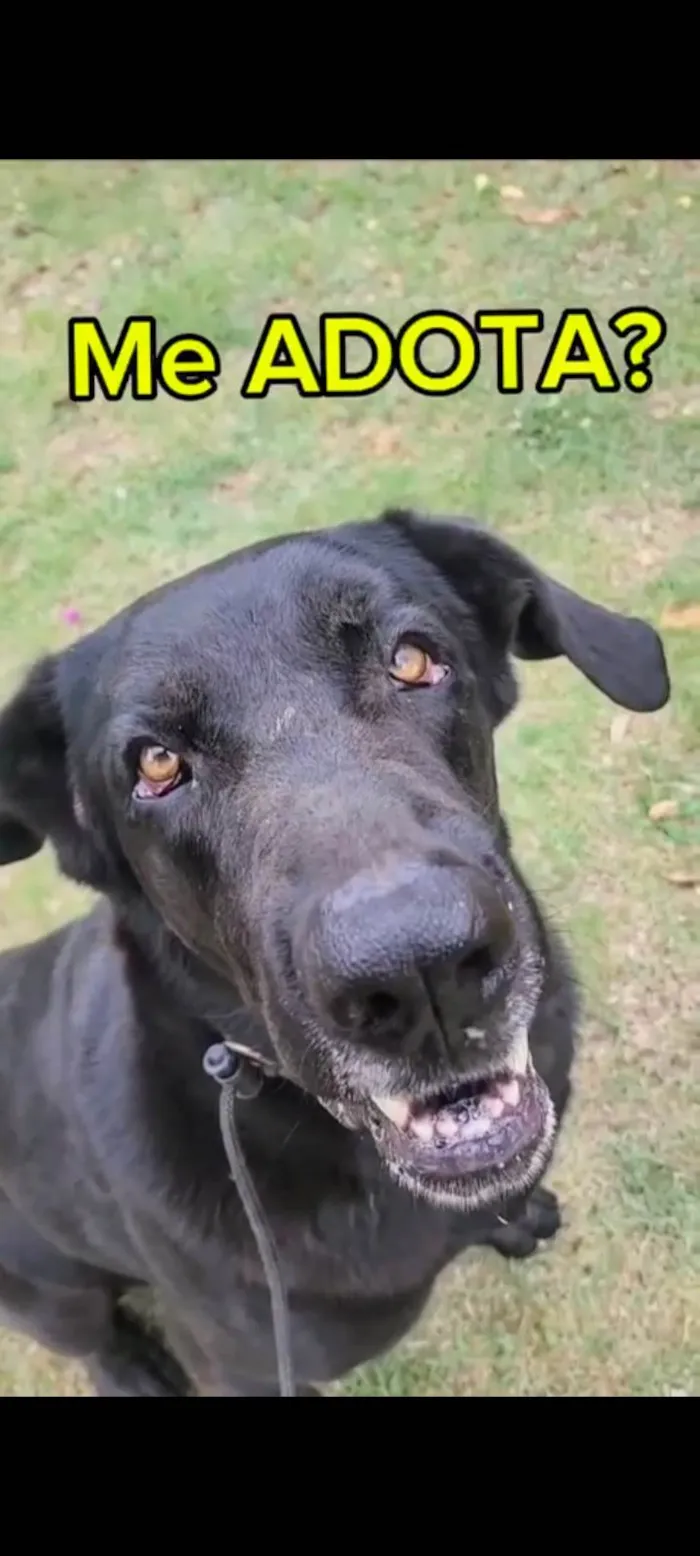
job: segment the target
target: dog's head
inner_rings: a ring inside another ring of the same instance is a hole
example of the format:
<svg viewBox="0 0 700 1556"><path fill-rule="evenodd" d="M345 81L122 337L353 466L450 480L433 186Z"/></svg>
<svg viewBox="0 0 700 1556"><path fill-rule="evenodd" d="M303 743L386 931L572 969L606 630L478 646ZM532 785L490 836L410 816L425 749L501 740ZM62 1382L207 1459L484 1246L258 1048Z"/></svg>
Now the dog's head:
<svg viewBox="0 0 700 1556"><path fill-rule="evenodd" d="M548 1162L556 1126L552 1102L528 1055L528 1030L542 989L543 955L537 920L511 865L499 806L493 754L493 731L517 700L511 656L535 659L564 655L603 693L626 708L651 712L666 703L669 689L662 647L652 627L596 606L553 581L505 543L473 526L393 512L376 521L254 546L152 594L61 655L40 662L0 718L0 863L28 857L50 839L64 872L119 899L144 902L195 959L205 1013L210 980L238 992L264 1019L275 1065L349 1128L368 1131L393 1177L430 1201L472 1209L529 1189Z"/></svg>

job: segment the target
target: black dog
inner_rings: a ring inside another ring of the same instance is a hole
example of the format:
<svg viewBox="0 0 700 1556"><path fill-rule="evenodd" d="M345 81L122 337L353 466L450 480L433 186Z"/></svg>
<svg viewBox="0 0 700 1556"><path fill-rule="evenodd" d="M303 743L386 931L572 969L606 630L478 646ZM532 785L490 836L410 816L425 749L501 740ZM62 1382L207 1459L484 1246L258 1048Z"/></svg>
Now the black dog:
<svg viewBox="0 0 700 1556"><path fill-rule="evenodd" d="M595 606L551 580L498 539L471 526L395 512L375 521L253 546L152 594L64 653L41 661L0 716L0 864L27 858L50 840L62 872L104 895L89 917L0 960L0 1314L49 1348L85 1359L96 1390L106 1395L277 1394L269 1296L255 1242L227 1166L217 1122L218 1088L201 1067L206 1049L222 1039L250 1051L267 1071L260 1094L237 1109L242 1145L277 1247L289 1304L295 1372L305 1394L392 1346L418 1318L438 1274L468 1244L489 1243L508 1255L527 1255L559 1226L556 1199L539 1185L568 1099L577 1005L569 965L514 864L498 803L493 732L517 701L510 655L533 659L564 655L614 702L642 712L661 708L670 694L663 650L652 627ZM133 1310L139 1287L157 1298L159 1339Z"/></svg>

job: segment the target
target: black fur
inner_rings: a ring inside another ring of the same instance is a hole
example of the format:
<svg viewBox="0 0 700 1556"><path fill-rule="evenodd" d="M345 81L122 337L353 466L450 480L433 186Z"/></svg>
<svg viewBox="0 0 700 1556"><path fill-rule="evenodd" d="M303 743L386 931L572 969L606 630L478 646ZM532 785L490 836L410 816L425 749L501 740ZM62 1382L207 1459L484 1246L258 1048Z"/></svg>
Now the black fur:
<svg viewBox="0 0 700 1556"><path fill-rule="evenodd" d="M520 945L541 967L530 1028L531 1053L562 1120L569 1094L577 1005L569 962L514 864L498 803L492 736L518 696L511 659L565 656L607 696L629 708L652 711L670 695L663 652L652 628L594 606L551 580L503 542L471 525L393 512L380 520L254 546L152 594L70 649L39 662L0 717L0 864L27 859L49 841L62 871L103 895L86 919L0 958L0 1315L55 1351L85 1359L96 1390L104 1394L276 1394L269 1298L251 1234L230 1181L217 1126L218 1089L202 1072L202 1054L222 1033L266 1056L282 1071L238 1114L246 1153L273 1229L290 1294L295 1369L307 1393L392 1346L418 1318L440 1271L469 1244L489 1243L507 1256L525 1256L558 1229L557 1200L536 1182L469 1210L427 1203L392 1178L382 1138L372 1138L352 1100L382 1088L434 1084L419 1056L376 1057L317 1029L299 992L304 894L341 883L388 847L398 854L424 839L477 853L516 899ZM385 669L392 642L407 629L428 639L454 670L448 690L396 696ZM141 805L132 796L137 748L152 741L179 750L190 762L196 786ZM158 1302L160 1339L127 1305L144 1287Z"/></svg>

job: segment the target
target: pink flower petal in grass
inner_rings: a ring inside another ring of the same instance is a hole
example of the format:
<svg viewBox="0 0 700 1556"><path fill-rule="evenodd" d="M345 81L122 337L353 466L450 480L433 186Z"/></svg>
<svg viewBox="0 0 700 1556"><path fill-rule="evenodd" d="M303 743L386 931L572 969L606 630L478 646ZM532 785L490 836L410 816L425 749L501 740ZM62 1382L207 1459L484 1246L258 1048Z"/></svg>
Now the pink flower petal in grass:
<svg viewBox="0 0 700 1556"><path fill-rule="evenodd" d="M79 609L73 606L69 606L62 609L61 614L62 619L67 625L76 626L82 624L82 614Z"/></svg>

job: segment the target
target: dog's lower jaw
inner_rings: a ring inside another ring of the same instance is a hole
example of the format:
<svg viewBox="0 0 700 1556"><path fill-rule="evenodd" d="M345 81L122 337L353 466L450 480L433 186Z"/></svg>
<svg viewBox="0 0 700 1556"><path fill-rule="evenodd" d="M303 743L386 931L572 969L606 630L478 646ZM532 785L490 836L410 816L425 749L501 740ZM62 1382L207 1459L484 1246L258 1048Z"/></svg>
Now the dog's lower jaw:
<svg viewBox="0 0 700 1556"><path fill-rule="evenodd" d="M368 1118L360 1118L356 1107L346 1106L341 1102L317 1098L321 1106L344 1128L371 1139L382 1166L395 1184L416 1198L438 1209L467 1214L480 1210L493 1210L517 1197L527 1196L541 1179L549 1166L555 1149L558 1126L557 1114L551 1097L547 1094L543 1123L537 1142L497 1170L484 1173L475 1172L458 1178L440 1180L417 1173L405 1162L393 1156L375 1132Z"/></svg>
<svg viewBox="0 0 700 1556"><path fill-rule="evenodd" d="M442 1181L431 1180L413 1172L405 1163L392 1158L378 1149L378 1154L391 1179L414 1197L439 1209L468 1214L481 1210L495 1210L515 1198L528 1195L542 1178L552 1159L556 1141L558 1123L553 1102L549 1097L543 1131L535 1146L528 1152L526 1158L515 1158L501 1171Z"/></svg>

